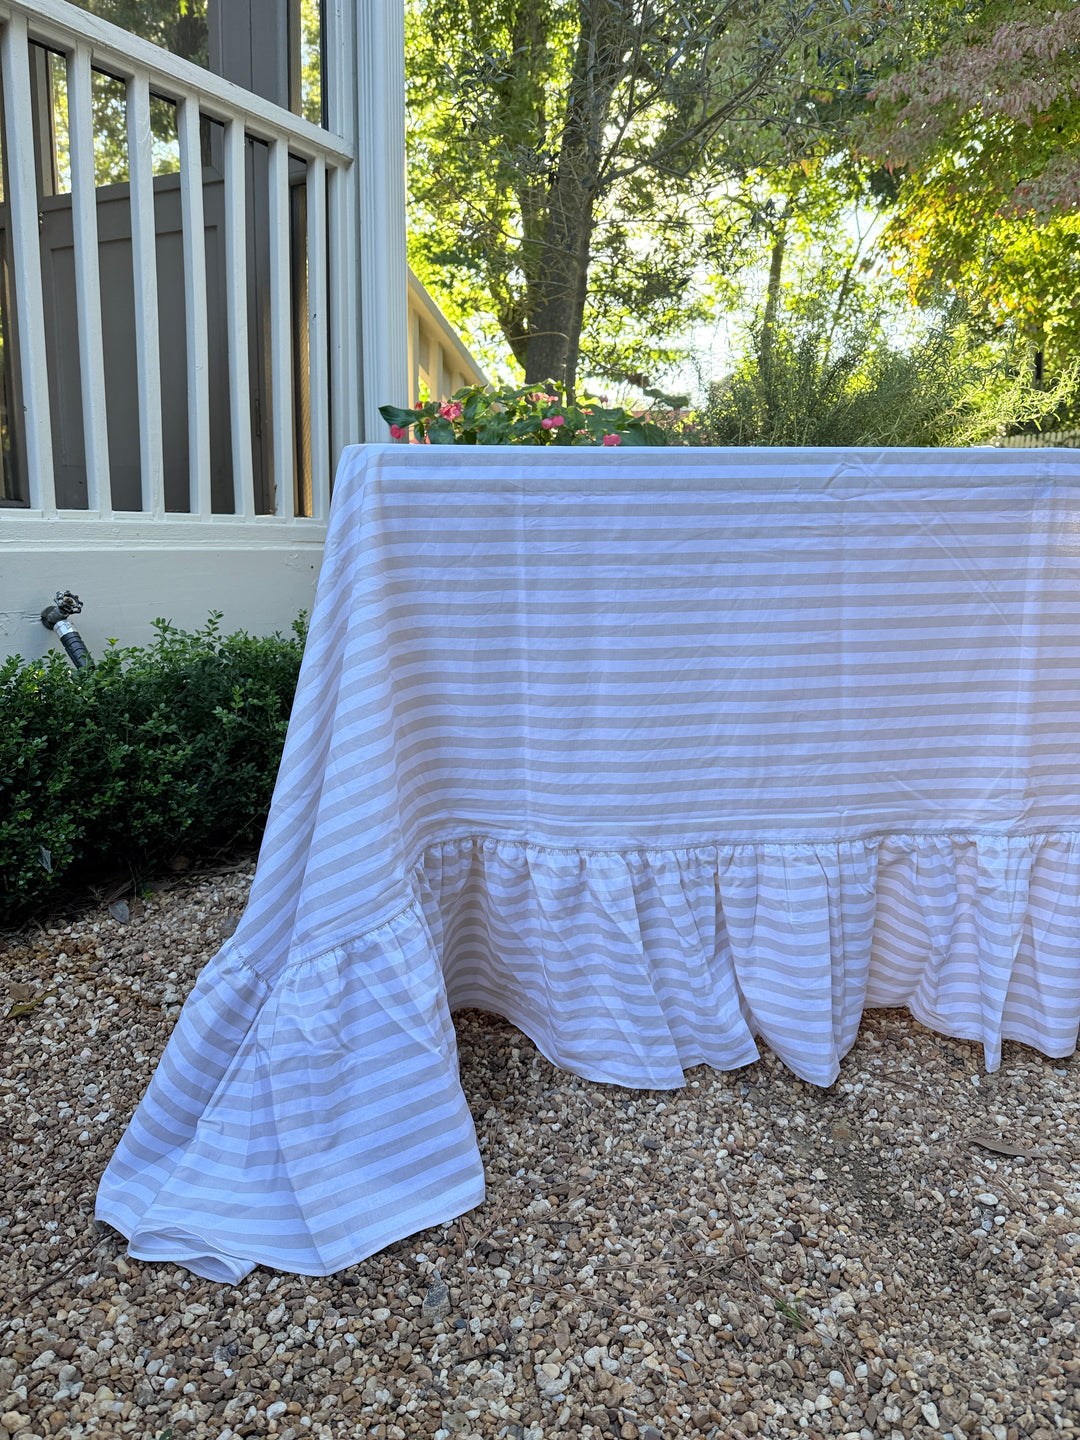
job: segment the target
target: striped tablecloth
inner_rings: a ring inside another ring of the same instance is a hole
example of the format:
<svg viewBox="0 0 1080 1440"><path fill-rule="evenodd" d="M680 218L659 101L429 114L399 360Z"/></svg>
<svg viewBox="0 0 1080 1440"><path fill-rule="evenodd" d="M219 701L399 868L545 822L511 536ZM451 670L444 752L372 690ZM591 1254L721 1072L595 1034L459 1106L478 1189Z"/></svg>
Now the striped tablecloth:
<svg viewBox="0 0 1080 1440"><path fill-rule="evenodd" d="M130 1236L133 1256L175 1260L208 1277L237 1281L255 1262L308 1274L327 1274L480 1202L484 1180L470 1115L458 1082L451 1009L473 1005L507 1016L556 1064L595 1080L642 1087L677 1087L687 1066L739 1067L755 1060L759 1037L804 1079L831 1084L867 1006L904 1005L937 1031L981 1042L991 1069L1008 1037L1061 1057L1073 1051L1080 1017L1080 455L1057 451L608 450L370 446L344 452L312 628L265 841L246 916L190 995L159 1068L101 1183L97 1215Z"/></svg>

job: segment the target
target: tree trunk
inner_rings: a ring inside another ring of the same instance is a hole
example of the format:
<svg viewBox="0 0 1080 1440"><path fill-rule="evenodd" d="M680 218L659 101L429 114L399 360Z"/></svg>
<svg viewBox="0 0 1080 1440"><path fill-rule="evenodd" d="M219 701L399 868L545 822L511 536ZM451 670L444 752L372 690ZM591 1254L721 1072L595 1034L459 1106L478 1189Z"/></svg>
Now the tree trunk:
<svg viewBox="0 0 1080 1440"><path fill-rule="evenodd" d="M541 384L550 379L571 389L574 385L587 288L587 277L593 222L591 197L586 194L568 196L570 204L560 205L550 217L545 242L546 262L540 288L544 300L530 322L525 384Z"/></svg>
<svg viewBox="0 0 1080 1440"><path fill-rule="evenodd" d="M531 314L525 384L541 384L548 379L564 385L571 394L576 380L581 331L588 288L588 275L605 135L609 123L613 94L625 71L624 51L626 18L621 8L610 0L583 0L580 9L581 23L557 166L548 195L547 223L536 269L538 305Z"/></svg>
<svg viewBox="0 0 1080 1440"><path fill-rule="evenodd" d="M578 270L578 287L574 299L574 309L568 345L565 381L567 401L572 404L576 402L577 375L580 350L580 339L588 290L588 274L590 259L590 246L592 227L590 223L583 252L580 256Z"/></svg>
<svg viewBox="0 0 1080 1440"><path fill-rule="evenodd" d="M763 384L768 388L771 383L771 364L786 242L787 217L786 213L781 219L779 231L776 235L772 249L766 299L759 350L759 371Z"/></svg>

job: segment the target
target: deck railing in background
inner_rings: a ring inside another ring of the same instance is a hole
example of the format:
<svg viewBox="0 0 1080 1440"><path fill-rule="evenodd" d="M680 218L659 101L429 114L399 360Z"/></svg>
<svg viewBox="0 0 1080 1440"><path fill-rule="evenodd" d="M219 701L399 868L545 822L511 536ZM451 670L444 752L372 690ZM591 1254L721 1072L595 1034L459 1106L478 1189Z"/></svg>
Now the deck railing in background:
<svg viewBox="0 0 1080 1440"><path fill-rule="evenodd" d="M188 494L186 511L170 510L169 519L211 519L211 439L202 121L222 126L229 453L233 493L230 519L326 520L333 459L343 444L357 436L360 329L354 268L357 202L353 144L61 0L0 0L0 71L3 87L8 257L22 409L22 507L4 510L6 516L166 519L154 176L152 172L151 95L176 105L187 367ZM66 57L76 307L72 318L79 363L87 508L63 511L57 502L38 212L30 75L32 44ZM120 80L125 86L141 508L114 514L108 435L91 85L95 69ZM269 328L268 384L273 485L269 504L257 500L253 460L247 257L251 191L245 179L249 140L268 146ZM294 486L296 377L294 355L295 256L290 253L290 187L299 161L306 172L306 349L307 480Z"/></svg>

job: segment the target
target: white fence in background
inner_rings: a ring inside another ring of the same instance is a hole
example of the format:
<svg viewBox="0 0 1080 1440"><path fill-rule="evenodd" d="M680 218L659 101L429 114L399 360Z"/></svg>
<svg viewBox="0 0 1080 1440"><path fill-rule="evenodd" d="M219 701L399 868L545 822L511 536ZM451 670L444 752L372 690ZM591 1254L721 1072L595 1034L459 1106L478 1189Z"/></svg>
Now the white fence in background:
<svg viewBox="0 0 1080 1440"><path fill-rule="evenodd" d="M1080 448L1080 430L1039 432L1006 437L996 442L999 446L1009 448L1038 448L1047 447Z"/></svg>
<svg viewBox="0 0 1080 1440"><path fill-rule="evenodd" d="M272 414L273 518L325 521L333 459L346 440L358 438L359 317L356 311L356 201L352 143L60 0L0 0L0 40L6 133L10 260L24 417L24 485L28 508L4 511L5 520L53 516L58 512L55 493L30 85L31 42L66 57L77 336L88 508L67 514L83 519L112 517L103 350L91 81L92 67L123 81L126 87L141 483L141 519L165 517L150 94L175 103L178 129L187 356L188 510L191 519L211 519L210 401L207 364L208 330L200 121L204 116L224 126L225 264L233 519L254 519L248 328L246 141L262 141L269 150L270 331L269 388ZM302 507L294 499L293 366L289 239L289 157L306 164L308 388L311 487Z"/></svg>

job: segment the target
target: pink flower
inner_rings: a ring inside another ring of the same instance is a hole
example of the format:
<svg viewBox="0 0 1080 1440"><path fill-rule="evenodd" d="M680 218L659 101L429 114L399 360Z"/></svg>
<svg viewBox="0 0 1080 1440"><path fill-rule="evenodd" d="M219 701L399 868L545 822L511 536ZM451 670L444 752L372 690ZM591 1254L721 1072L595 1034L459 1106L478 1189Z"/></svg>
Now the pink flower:
<svg viewBox="0 0 1080 1440"><path fill-rule="evenodd" d="M461 417L462 413L462 407L461 403L453 402L443 402L440 406L440 415L448 420L452 421Z"/></svg>
<svg viewBox="0 0 1080 1440"><path fill-rule="evenodd" d="M559 415L549 417L542 418L541 424L543 428L548 430L562 426L565 422L565 417Z"/></svg>
<svg viewBox="0 0 1080 1440"><path fill-rule="evenodd" d="M403 438L406 434L406 429L396 424L391 424L390 429L390 435L396 440Z"/></svg>
<svg viewBox="0 0 1080 1440"><path fill-rule="evenodd" d="M617 432L603 435L602 442L602 446L617 446L621 444L622 437Z"/></svg>

